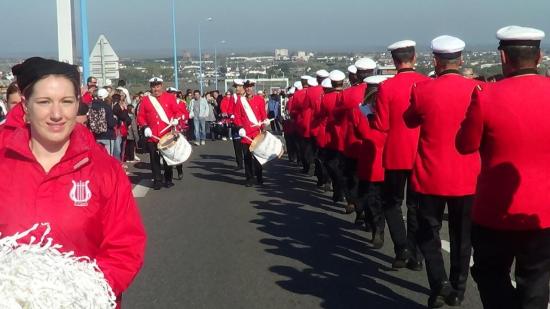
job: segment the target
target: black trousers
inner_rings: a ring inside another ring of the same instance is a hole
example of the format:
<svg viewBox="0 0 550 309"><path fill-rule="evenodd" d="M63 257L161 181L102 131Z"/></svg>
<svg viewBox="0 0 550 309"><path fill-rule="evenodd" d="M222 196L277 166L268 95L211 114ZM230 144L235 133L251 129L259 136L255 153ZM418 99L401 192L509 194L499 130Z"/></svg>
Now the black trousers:
<svg viewBox="0 0 550 309"><path fill-rule="evenodd" d="M246 181L248 182L252 180L255 175L258 182L263 182L263 169L261 164L257 160L249 149L249 145L243 145L244 159L244 164Z"/></svg>
<svg viewBox="0 0 550 309"><path fill-rule="evenodd" d="M285 134L284 136L286 145L287 155L290 162L297 162L298 160L298 151L296 139L296 135L294 134Z"/></svg>
<svg viewBox="0 0 550 309"><path fill-rule="evenodd" d="M271 129L274 132L280 132L281 130L281 126L277 117L271 117L274 118L270 123Z"/></svg>
<svg viewBox="0 0 550 309"><path fill-rule="evenodd" d="M242 167L243 165L243 146L239 137L237 140L234 136L232 141L233 145L235 154L235 159L238 167Z"/></svg>
<svg viewBox="0 0 550 309"><path fill-rule="evenodd" d="M313 152L314 152L312 140L311 138L307 138L299 136L299 142L300 146L299 147L302 166L303 168L303 172L307 172L313 167L314 161L314 156Z"/></svg>
<svg viewBox="0 0 550 309"><path fill-rule="evenodd" d="M547 309L549 300L550 262L550 229L524 231L502 230L495 230L476 225L472 226L472 242L474 250L474 264L471 270L473 278L477 284L482 303L485 309L509 308L514 309ZM513 287L510 278L510 269L515 258L515 276L516 288Z"/></svg>
<svg viewBox="0 0 550 309"><path fill-rule="evenodd" d="M412 259L421 260L420 253L416 241L416 234L418 227L417 217L416 213L417 207L417 201L416 194L410 188L408 182L411 172L410 170L385 170L384 193L384 213L388 227L394 246L394 250L396 254L400 254L404 249L408 249ZM406 201L407 213L407 226L405 229L401 207L405 197L405 188L407 188L407 197Z"/></svg>
<svg viewBox="0 0 550 309"><path fill-rule="evenodd" d="M333 187L333 201L337 202L343 197L349 196L349 193L347 187L346 179L344 175L345 162L345 158L337 151L330 149L325 149L325 155L326 157L325 166L330 177L332 181Z"/></svg>
<svg viewBox="0 0 550 309"><path fill-rule="evenodd" d="M357 161L356 159L345 156L342 153L342 157L344 162L344 169L343 174L345 179L346 189L346 193L345 197L348 203L356 205L358 204L357 199L357 187L358 183L357 172Z"/></svg>
<svg viewBox="0 0 550 309"><path fill-rule="evenodd" d="M160 163L160 154L157 148L157 143L147 142L146 146L150 156L150 161L154 182L158 183L162 182L161 168ZM173 171L171 166L168 166L165 161L163 164L164 170L164 182L171 182L173 177Z"/></svg>
<svg viewBox="0 0 550 309"><path fill-rule="evenodd" d="M383 211L383 197L382 193L383 189L383 182L371 182L358 180L357 189L357 198L356 211L358 215L365 213L365 217L373 228L373 233L383 233L385 228L385 219Z"/></svg>
<svg viewBox="0 0 550 309"><path fill-rule="evenodd" d="M328 171L327 170L324 163L326 159L325 153L325 149L321 148L317 148L317 151L315 161L315 176L316 174L318 180L317 185L321 186L327 183L329 179Z"/></svg>
<svg viewBox="0 0 550 309"><path fill-rule="evenodd" d="M133 161L135 158L136 141L134 140L127 140L126 143L125 148L126 146L125 153L124 151L125 155L124 161Z"/></svg>
<svg viewBox="0 0 550 309"><path fill-rule="evenodd" d="M470 215L474 197L473 195L452 197L418 194L418 227L417 240L425 260L428 279L432 292L437 293L444 281L449 281L455 290L463 296L465 291L469 270L469 265L471 254L471 219ZM443 216L446 204L448 207L448 221L450 245L450 274L447 278L441 248L440 230L442 226Z"/></svg>

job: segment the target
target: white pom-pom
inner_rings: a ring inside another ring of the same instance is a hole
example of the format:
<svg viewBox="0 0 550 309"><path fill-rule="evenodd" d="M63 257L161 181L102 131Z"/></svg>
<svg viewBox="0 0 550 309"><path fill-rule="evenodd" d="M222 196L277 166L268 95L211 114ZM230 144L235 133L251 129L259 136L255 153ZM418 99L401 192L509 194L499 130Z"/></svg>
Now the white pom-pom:
<svg viewBox="0 0 550 309"><path fill-rule="evenodd" d="M49 224L42 223L46 228L38 243L33 243L37 239L31 235L29 244L17 243L22 239L38 228L40 224L36 224L28 230L11 236L0 238L0 308L87 308L111 309L116 307L116 297L96 262L88 257L75 257L73 252L60 253L61 245L53 244L53 239L47 236L51 230Z"/></svg>
<svg viewBox="0 0 550 309"><path fill-rule="evenodd" d="M242 129L239 129L238 133L240 137L245 137L246 135L246 130L244 128L240 128Z"/></svg>

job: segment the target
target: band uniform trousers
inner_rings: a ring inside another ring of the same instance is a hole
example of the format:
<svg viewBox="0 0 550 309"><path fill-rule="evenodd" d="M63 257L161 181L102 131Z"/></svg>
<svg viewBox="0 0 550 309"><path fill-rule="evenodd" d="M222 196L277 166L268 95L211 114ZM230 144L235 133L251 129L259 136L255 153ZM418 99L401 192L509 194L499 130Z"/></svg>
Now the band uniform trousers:
<svg viewBox="0 0 550 309"><path fill-rule="evenodd" d="M472 229L472 243L474 251L474 264L471 270L473 278L477 284L482 303L485 309L507 308L512 309L547 309L549 300L550 262L550 229L518 231L510 230L495 230L473 224ZM516 287L513 286L510 277L510 270L515 259L515 277Z"/></svg>
<svg viewBox="0 0 550 309"><path fill-rule="evenodd" d="M248 182L252 180L255 175L257 180L260 184L263 180L263 170L262 166L254 156L250 150L248 145L243 144L244 160L244 164L246 181Z"/></svg>
<svg viewBox="0 0 550 309"><path fill-rule="evenodd" d="M384 193L384 213L396 255L401 255L404 249L408 249L411 259L418 261L421 259L420 252L417 245L416 238L416 233L418 228L417 215L417 199L416 195L410 188L408 181L411 174L411 170L385 170ZM405 227L401 206L405 198L405 189L406 187L407 226Z"/></svg>
<svg viewBox="0 0 550 309"><path fill-rule="evenodd" d="M285 141L287 153L288 158L290 162L298 162L298 149L296 143L296 135L294 134L284 134Z"/></svg>
<svg viewBox="0 0 550 309"><path fill-rule="evenodd" d="M330 177L332 181L333 187L333 201L336 202L340 201L342 198L348 196L346 180L344 175L345 161L344 162L345 157L337 151L330 149L325 149L325 158L326 156L325 166Z"/></svg>
<svg viewBox="0 0 550 309"><path fill-rule="evenodd" d="M471 254L471 218L470 214L474 199L473 195L454 197L418 194L418 227L417 240L425 260L428 279L432 292L437 293L441 287L443 282L449 281L454 289L462 296L464 296L469 270L469 265ZM448 205L448 222L450 242L450 274L447 278L441 248L440 230L442 226L445 205Z"/></svg>
<svg viewBox="0 0 550 309"><path fill-rule="evenodd" d="M364 211L365 215L366 221L373 229L373 233L383 233L385 228L385 220L383 210L383 182L372 182L359 180L357 187L357 198L356 211L359 217Z"/></svg>
<svg viewBox="0 0 550 309"><path fill-rule="evenodd" d="M301 137L299 137L300 147L301 154L302 160L301 159L303 169L301 170L305 173L308 173L313 166L314 162L314 148L313 139L309 138Z"/></svg>
<svg viewBox="0 0 550 309"><path fill-rule="evenodd" d="M235 154L235 159L238 167L242 168L243 166L243 145L242 145L240 136L238 136L238 128L234 126L233 125L230 129L231 133L229 134L233 137L232 141L233 145Z"/></svg>
<svg viewBox="0 0 550 309"><path fill-rule="evenodd" d="M147 149L149 153L150 157L150 162L153 175L153 178L156 184L162 182L161 168L160 159L160 153L158 152L157 143L147 142ZM165 161L163 161L164 173L164 182L171 182L173 177L173 172L172 167L167 165Z"/></svg>
<svg viewBox="0 0 550 309"><path fill-rule="evenodd" d="M344 169L343 173L345 180L346 189L346 193L345 197L348 204L352 204L356 205L358 204L357 199L357 187L358 183L357 172L357 160L346 156L342 155L342 158L344 162Z"/></svg>
<svg viewBox="0 0 550 309"><path fill-rule="evenodd" d="M326 153L325 155L326 150L323 148L317 148L317 152L315 158L315 174L318 180L316 185L320 186L324 185L328 182L329 178L328 172L326 169L324 162L326 159Z"/></svg>

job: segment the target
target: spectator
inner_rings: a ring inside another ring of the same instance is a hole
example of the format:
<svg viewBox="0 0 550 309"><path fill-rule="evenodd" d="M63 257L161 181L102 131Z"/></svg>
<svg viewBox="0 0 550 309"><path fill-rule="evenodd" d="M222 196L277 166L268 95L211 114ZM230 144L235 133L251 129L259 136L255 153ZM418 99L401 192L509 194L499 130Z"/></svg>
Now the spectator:
<svg viewBox="0 0 550 309"><path fill-rule="evenodd" d="M103 145L111 156L114 154L115 142L116 138L115 131L115 126L116 124L111 105L104 100L108 97L108 91L105 89L98 90L97 99L92 102L89 113L88 124L97 142Z"/></svg>
<svg viewBox="0 0 550 309"><path fill-rule="evenodd" d="M217 114L218 116L217 110L217 106L218 106L217 102L211 94L212 93L207 93L206 95L206 99L208 103L208 107L209 111L208 115L206 119L206 135L210 134L211 139L213 142L216 138L217 133L218 129L216 124Z"/></svg>
<svg viewBox="0 0 550 309"><path fill-rule="evenodd" d="M277 132L277 133L281 131L280 122L279 124L280 112L280 96L276 94L276 92L272 93L268 102L268 118L272 120L270 124L272 132Z"/></svg>
<svg viewBox="0 0 550 309"><path fill-rule="evenodd" d="M128 130L125 153L124 161L132 163L140 160L135 154L136 144L139 139L139 135L138 130L137 123L134 111L134 106L129 104L127 108L128 114L129 119L130 117L130 125L128 126Z"/></svg>
<svg viewBox="0 0 550 309"><path fill-rule="evenodd" d="M190 102L189 108L188 109L190 113L190 119L193 119L195 135L195 145L205 145L206 134L205 130L206 120L209 115L209 104L205 98L201 97L201 93L198 89L193 92L193 98Z"/></svg>

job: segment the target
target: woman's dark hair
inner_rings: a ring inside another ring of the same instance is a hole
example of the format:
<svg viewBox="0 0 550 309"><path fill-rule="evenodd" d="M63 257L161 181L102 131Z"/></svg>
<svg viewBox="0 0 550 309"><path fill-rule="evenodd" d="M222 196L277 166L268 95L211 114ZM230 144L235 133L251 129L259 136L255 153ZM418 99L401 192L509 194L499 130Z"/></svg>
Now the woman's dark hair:
<svg viewBox="0 0 550 309"><path fill-rule="evenodd" d="M9 100L10 95L17 93L20 93L20 90L16 82L11 82L13 83L10 83L6 91L6 101L10 101Z"/></svg>

